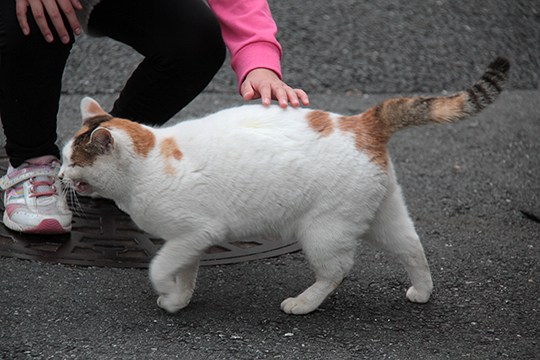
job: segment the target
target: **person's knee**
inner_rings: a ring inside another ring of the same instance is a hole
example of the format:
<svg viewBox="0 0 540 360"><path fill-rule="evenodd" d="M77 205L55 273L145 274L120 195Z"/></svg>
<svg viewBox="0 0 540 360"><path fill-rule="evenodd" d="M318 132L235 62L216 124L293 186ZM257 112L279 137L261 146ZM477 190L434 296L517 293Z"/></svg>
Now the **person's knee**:
<svg viewBox="0 0 540 360"><path fill-rule="evenodd" d="M174 40L174 38L168 42L168 46L164 46L152 56L154 64L162 71L169 72L176 72L185 73L187 69L201 75L208 74L212 76L220 69L224 62L226 57L226 49L220 34L210 36L206 36L199 34L183 41Z"/></svg>

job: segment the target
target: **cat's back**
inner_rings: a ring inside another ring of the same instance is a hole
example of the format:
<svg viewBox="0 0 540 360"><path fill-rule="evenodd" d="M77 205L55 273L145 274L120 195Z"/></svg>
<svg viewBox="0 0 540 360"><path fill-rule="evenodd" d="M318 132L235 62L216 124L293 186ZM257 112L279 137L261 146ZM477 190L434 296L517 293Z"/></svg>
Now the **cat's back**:
<svg viewBox="0 0 540 360"><path fill-rule="evenodd" d="M306 120L306 115L312 110L301 108L291 108L283 109L277 106L245 105L223 110L198 119L183 121L171 127L156 129L156 135L160 138L174 138L178 144L188 155L199 156L213 151L230 153L245 151L247 147L253 151L275 147L301 146L308 144L315 134L309 131L309 126Z"/></svg>
<svg viewBox="0 0 540 360"><path fill-rule="evenodd" d="M244 105L223 110L198 119L183 121L175 126L176 132L219 133L223 135L230 133L237 133L241 130L254 133L265 131L283 131L300 130L305 128L305 122L306 114L313 110L302 108L294 108L290 107L283 109L277 106L248 105Z"/></svg>
<svg viewBox="0 0 540 360"><path fill-rule="evenodd" d="M285 162L297 158L310 158L316 161L337 162L351 166L367 165L385 169L388 160L384 143L376 143L376 136L373 132L374 127L364 121L361 115L346 116L325 111L306 108L296 108L290 107L283 109L278 106L244 105L223 110L199 119L183 121L171 127L155 130L159 138L169 140L171 137L181 150L185 160L191 159L207 163L209 158L233 160L237 164L246 159L260 157L275 162L280 160Z"/></svg>
<svg viewBox="0 0 540 360"><path fill-rule="evenodd" d="M184 121L169 129L162 129L164 135L174 135L184 144L204 142L209 146L208 142L212 142L216 146L227 146L231 143L249 143L252 148L256 143L262 146L270 146L277 143L284 146L308 144L318 139L323 141L331 135L343 135L347 138L347 134L338 132L338 114L305 108L296 108L290 107L283 109L278 106L246 105L220 111L199 119Z"/></svg>

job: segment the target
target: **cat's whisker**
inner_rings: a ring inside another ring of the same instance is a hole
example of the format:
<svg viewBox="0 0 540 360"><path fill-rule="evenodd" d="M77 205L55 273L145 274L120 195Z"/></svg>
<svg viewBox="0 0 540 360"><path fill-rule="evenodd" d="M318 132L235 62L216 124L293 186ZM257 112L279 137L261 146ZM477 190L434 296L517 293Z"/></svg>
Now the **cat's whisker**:
<svg viewBox="0 0 540 360"><path fill-rule="evenodd" d="M73 209L76 214L83 217L87 217L85 212L81 205L77 194L75 190L73 189L71 189L70 193L71 199L74 209Z"/></svg>
<svg viewBox="0 0 540 360"><path fill-rule="evenodd" d="M86 216L86 215L81 205L74 187L74 182L70 179L62 179L63 186L62 190L62 194L68 201L68 203L72 205L73 209L72 209L74 213L80 216Z"/></svg>

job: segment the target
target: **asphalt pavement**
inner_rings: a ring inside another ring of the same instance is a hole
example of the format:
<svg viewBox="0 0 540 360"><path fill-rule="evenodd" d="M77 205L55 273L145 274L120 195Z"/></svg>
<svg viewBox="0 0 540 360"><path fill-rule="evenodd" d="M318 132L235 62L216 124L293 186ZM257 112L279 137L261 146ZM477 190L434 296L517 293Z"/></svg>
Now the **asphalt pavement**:
<svg viewBox="0 0 540 360"><path fill-rule="evenodd" d="M428 359L537 359L540 355L539 249L540 245L540 89L540 5L535 1L478 1L414 0L406 2L384 0L375 2L344 0L297 2L271 0L270 4L280 28L279 36L285 51L283 66L286 81L311 93L311 107L347 114L356 114L389 97L411 94L443 94L462 89L476 79L495 55L506 56L512 63L511 80L498 101L475 118L448 126L425 126L396 133L389 146L412 218L424 245L433 276L435 289L429 304L410 304L404 296L409 282L403 269L392 258L361 244L352 273L317 312L304 316L285 315L279 308L280 301L301 291L314 280L302 252L230 265L202 267L192 304L173 316L159 309L145 270L61 265L6 257L0 259L0 359ZM59 143L65 141L80 125L79 100L89 94L109 107L141 57L130 49L111 40L81 36L76 43L65 74L59 121ZM241 103L231 71L226 64L204 93L170 121L177 122Z"/></svg>

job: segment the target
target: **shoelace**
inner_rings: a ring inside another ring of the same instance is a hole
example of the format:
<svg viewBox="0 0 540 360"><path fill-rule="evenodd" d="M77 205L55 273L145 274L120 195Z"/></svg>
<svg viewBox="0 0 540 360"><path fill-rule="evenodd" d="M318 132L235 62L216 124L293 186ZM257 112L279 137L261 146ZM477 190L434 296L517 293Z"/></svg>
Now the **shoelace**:
<svg viewBox="0 0 540 360"><path fill-rule="evenodd" d="M55 186L55 179L50 177L39 177L29 179L31 185L30 189L31 195L30 193L29 197L35 197L40 198L38 197L57 195L57 190Z"/></svg>
<svg viewBox="0 0 540 360"><path fill-rule="evenodd" d="M24 181L30 181L30 197L41 197L58 195L58 190L55 185L56 180L58 163L54 162L49 163L51 164L31 166L13 170L11 173L0 178L0 188L13 196L18 196L18 190Z"/></svg>

